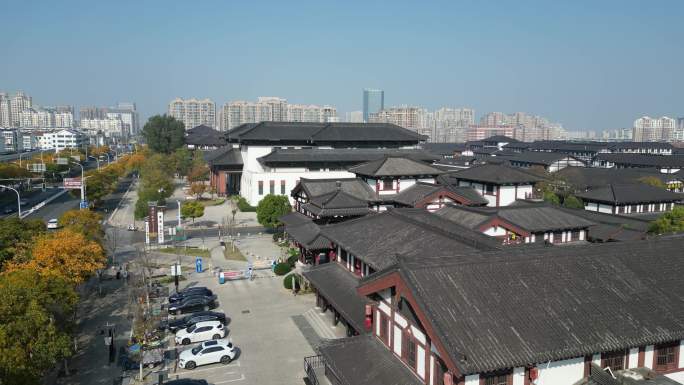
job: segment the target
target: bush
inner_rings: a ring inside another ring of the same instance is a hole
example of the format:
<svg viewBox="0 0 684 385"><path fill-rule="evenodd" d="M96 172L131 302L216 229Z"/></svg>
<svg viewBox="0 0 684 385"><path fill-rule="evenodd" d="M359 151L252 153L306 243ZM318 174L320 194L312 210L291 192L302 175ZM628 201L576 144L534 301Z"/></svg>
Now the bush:
<svg viewBox="0 0 684 385"><path fill-rule="evenodd" d="M299 275L292 273L293 274L289 274L285 277L284 278L283 282L284 288L288 290L292 290L292 277L294 276L296 281L299 282L300 288L303 287L303 278Z"/></svg>
<svg viewBox="0 0 684 385"><path fill-rule="evenodd" d="M274 272L276 275L281 276L286 274L290 272L292 268L291 267L289 263L279 263L275 265Z"/></svg>
<svg viewBox="0 0 684 385"><path fill-rule="evenodd" d="M299 255L292 255L287 258L287 262L293 269L296 263L299 259Z"/></svg>
<svg viewBox="0 0 684 385"><path fill-rule="evenodd" d="M284 232L280 231L276 231L273 235L272 237L274 242L280 241L278 240L284 238Z"/></svg>
<svg viewBox="0 0 684 385"><path fill-rule="evenodd" d="M244 197L238 197L237 202L238 209L242 212L256 212L256 207L249 205L249 204Z"/></svg>

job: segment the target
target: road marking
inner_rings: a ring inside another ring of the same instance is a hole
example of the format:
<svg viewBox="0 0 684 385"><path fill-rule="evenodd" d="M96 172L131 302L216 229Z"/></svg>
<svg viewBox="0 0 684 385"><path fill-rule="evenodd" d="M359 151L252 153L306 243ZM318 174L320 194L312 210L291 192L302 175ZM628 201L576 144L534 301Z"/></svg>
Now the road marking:
<svg viewBox="0 0 684 385"><path fill-rule="evenodd" d="M231 380L227 380L223 381L214 382L214 384L221 384L233 382L245 380L245 378L244 374L241 374L240 378Z"/></svg>
<svg viewBox="0 0 684 385"><path fill-rule="evenodd" d="M224 365L220 364L223 366L217 366L201 369L195 369L191 370L183 369L178 371L179 374L202 373L201 372L213 371L217 369L223 369L230 368L229 365L231 364ZM237 374L237 372L226 372L223 374ZM209 364L212 365L216 365L214 364Z"/></svg>

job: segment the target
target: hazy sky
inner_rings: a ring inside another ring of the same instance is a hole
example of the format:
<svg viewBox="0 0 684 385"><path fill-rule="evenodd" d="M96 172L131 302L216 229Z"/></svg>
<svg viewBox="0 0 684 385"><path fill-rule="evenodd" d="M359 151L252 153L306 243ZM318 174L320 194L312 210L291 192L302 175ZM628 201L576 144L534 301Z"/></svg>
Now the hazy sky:
<svg viewBox="0 0 684 385"><path fill-rule="evenodd" d="M478 117L488 111L525 111L545 116L569 129L596 129L631 127L633 120L642 115L684 116L684 1L517 0L483 1L306 1L202 1L23 1L3 1L0 11L0 90L12 92L20 88L34 97L35 104L109 105L124 100L135 101L144 116L165 112L169 101L175 97L211 97L219 106L232 99L254 100L258 96L283 96L293 103L334 104L340 113L361 109L362 87L384 88L386 105L419 105L432 109L442 106L473 107Z"/></svg>

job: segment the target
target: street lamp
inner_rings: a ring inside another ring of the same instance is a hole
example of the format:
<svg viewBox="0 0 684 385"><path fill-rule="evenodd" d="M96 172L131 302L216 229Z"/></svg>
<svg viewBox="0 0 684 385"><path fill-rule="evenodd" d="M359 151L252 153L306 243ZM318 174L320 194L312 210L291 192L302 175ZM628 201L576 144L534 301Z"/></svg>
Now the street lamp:
<svg viewBox="0 0 684 385"><path fill-rule="evenodd" d="M92 159L96 160L97 164L97 168L98 170L100 169L100 165L99 158L94 156L89 156L90 159Z"/></svg>
<svg viewBox="0 0 684 385"><path fill-rule="evenodd" d="M21 220L21 204L20 195L19 191L11 187L4 185L0 185L0 188L4 188L12 190L17 194L18 213L19 220L20 218Z"/></svg>

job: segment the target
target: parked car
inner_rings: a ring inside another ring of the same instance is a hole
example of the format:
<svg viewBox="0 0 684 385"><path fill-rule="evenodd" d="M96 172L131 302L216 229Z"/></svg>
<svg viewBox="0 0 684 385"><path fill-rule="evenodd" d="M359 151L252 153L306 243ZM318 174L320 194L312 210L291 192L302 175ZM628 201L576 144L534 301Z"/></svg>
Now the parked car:
<svg viewBox="0 0 684 385"><path fill-rule="evenodd" d="M137 227L133 224L129 224L127 228L128 231L137 231Z"/></svg>
<svg viewBox="0 0 684 385"><path fill-rule="evenodd" d="M215 312L209 311L201 311L172 321L165 325L167 329L174 333L179 330L186 328L199 322L208 321L218 321L226 325L226 317L224 313Z"/></svg>
<svg viewBox="0 0 684 385"><path fill-rule="evenodd" d="M12 206L8 206L4 208L3 213L6 214L10 214L14 212L15 210L16 209Z"/></svg>
<svg viewBox="0 0 684 385"><path fill-rule="evenodd" d="M186 369L191 370L198 366L215 363L229 364L236 357L237 353L235 348L231 342L223 340L214 340L205 342L191 349L185 350L179 354L179 367Z"/></svg>
<svg viewBox="0 0 684 385"><path fill-rule="evenodd" d="M177 332L175 336L175 340L176 344L181 344L186 345L191 343L204 341L213 339L216 340L225 337L226 333L226 328L220 321L205 321L194 324L185 329L182 329Z"/></svg>
<svg viewBox="0 0 684 385"><path fill-rule="evenodd" d="M185 298L183 300L170 304L168 309L169 313L174 315L186 313L191 313L204 310L205 311L215 308L216 295L209 296L193 296Z"/></svg>
<svg viewBox="0 0 684 385"><path fill-rule="evenodd" d="M214 293L209 289L205 287L188 287L178 292L172 293L169 297L169 303L177 302L187 297L195 296L199 295L210 296Z"/></svg>
<svg viewBox="0 0 684 385"><path fill-rule="evenodd" d="M50 219L47 224L47 229L56 229L59 227L58 222L58 220L53 218L54 219Z"/></svg>

